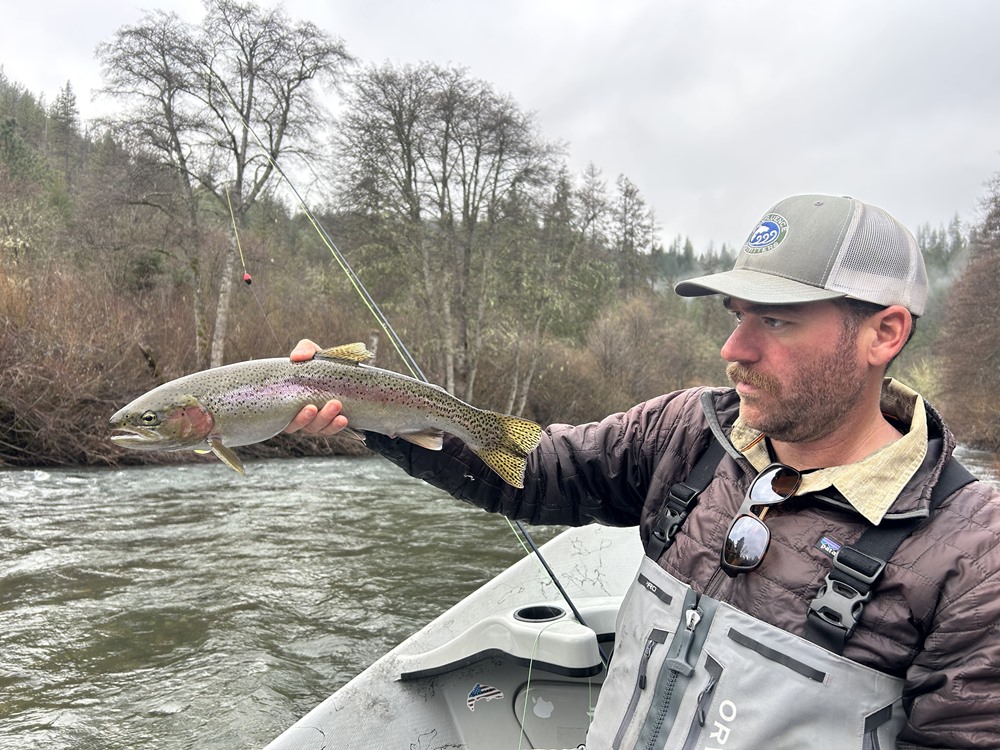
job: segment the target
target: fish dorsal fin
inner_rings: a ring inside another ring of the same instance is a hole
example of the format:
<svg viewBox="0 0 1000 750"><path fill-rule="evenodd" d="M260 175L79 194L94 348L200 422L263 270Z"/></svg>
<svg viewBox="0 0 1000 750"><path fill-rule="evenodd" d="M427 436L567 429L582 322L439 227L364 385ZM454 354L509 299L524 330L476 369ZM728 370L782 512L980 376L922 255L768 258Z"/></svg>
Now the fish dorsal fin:
<svg viewBox="0 0 1000 750"><path fill-rule="evenodd" d="M368 360L372 359L374 355L367 349L364 343L357 342L352 344L342 345L326 349L315 354L313 358L331 359L354 364L360 364Z"/></svg>

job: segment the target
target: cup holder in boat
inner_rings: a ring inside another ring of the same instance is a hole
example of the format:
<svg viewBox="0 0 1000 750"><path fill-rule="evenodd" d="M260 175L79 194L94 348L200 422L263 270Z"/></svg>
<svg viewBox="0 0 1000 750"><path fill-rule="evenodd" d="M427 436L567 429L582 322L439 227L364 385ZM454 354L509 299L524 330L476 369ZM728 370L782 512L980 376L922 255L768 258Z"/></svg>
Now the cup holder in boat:
<svg viewBox="0 0 1000 750"><path fill-rule="evenodd" d="M520 608L514 612L514 618L520 621L537 623L553 621L558 619L565 615L565 610L557 606L545 605L537 605Z"/></svg>

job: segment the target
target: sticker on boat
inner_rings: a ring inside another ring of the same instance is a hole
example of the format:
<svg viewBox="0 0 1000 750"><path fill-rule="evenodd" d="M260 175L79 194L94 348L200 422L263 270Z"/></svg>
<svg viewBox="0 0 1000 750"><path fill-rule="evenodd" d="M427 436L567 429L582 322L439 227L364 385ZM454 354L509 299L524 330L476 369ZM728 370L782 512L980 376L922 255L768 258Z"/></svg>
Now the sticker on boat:
<svg viewBox="0 0 1000 750"><path fill-rule="evenodd" d="M477 683L468 695L467 704L470 711L474 711L476 703L481 700L489 701L496 699L503 699L503 692L494 687Z"/></svg>

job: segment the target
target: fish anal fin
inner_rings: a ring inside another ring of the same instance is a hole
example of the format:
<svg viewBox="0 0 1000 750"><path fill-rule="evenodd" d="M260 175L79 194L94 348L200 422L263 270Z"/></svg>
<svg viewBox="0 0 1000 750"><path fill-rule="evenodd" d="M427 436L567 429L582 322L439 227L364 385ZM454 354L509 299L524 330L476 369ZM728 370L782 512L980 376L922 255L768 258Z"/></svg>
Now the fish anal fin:
<svg viewBox="0 0 1000 750"><path fill-rule="evenodd" d="M230 468L245 476L246 472L241 460L231 449L227 447L218 439L211 439L209 442L211 448L211 452L215 454L217 458Z"/></svg>
<svg viewBox="0 0 1000 750"><path fill-rule="evenodd" d="M360 342L350 344L342 345L323 350L315 354L314 358L338 360L345 363L360 364L373 358L374 355L367 349L365 344Z"/></svg>
<svg viewBox="0 0 1000 750"><path fill-rule="evenodd" d="M399 433L395 436L399 438L429 450L441 450L443 446L443 432L439 430L428 430L419 432Z"/></svg>
<svg viewBox="0 0 1000 750"><path fill-rule="evenodd" d="M341 430L339 434L346 438L363 443L365 443L365 434L359 431L348 427Z"/></svg>

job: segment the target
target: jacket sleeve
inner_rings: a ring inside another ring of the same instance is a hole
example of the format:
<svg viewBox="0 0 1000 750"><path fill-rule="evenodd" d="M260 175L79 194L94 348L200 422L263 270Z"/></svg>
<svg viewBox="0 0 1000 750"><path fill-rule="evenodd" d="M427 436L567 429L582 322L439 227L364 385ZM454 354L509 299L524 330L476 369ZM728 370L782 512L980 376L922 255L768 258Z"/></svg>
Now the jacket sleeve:
<svg viewBox="0 0 1000 750"><path fill-rule="evenodd" d="M909 722L900 735L899 748L1000 748L1000 578L1000 494L979 483L978 489L968 491L965 499L979 497L973 509L965 501L959 508L969 523L960 532L940 539L939 544L948 545L956 554L956 561L940 593L940 602L933 626L926 636L924 645L909 669L903 698L908 710Z"/></svg>
<svg viewBox="0 0 1000 750"><path fill-rule="evenodd" d="M681 391L648 401L597 422L574 426L555 423L543 430L541 443L529 456L523 491L506 484L457 438L446 436L443 451L433 451L377 434L367 435L368 445L410 474L450 493L457 498L496 513L533 524L582 525L594 522L618 526L637 525L655 468L670 444L684 438L677 430L684 414L697 402L697 391Z"/></svg>

